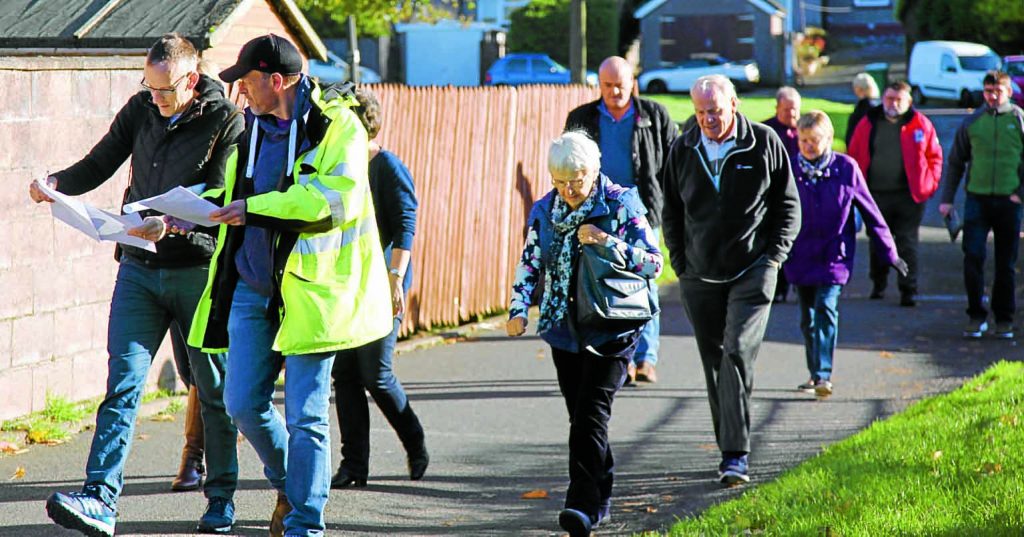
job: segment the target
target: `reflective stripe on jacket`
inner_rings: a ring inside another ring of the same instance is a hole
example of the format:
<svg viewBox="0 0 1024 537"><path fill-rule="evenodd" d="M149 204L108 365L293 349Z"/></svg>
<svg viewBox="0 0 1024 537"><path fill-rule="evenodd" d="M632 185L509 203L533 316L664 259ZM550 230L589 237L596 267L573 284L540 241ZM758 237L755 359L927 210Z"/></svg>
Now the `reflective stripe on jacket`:
<svg viewBox="0 0 1024 537"><path fill-rule="evenodd" d="M366 132L351 108L356 102L349 96L333 96L325 100L317 87L312 94L313 108L307 121L305 134L311 140L309 151L297 156L292 172L275 191L247 197L246 224L273 229L275 294L270 306L278 308L281 321L272 349L286 355L301 355L358 347L389 335L393 327L388 276L381 248L367 175L368 150ZM225 350L227 346L227 322L231 300L238 278L233 259L242 237L243 228L221 225L208 283L194 317L189 344L209 352ZM225 205L244 191L236 177L245 175L246 160L240 153L255 150L256 145L236 149L229 162L224 191L207 193L207 197L222 196Z"/></svg>

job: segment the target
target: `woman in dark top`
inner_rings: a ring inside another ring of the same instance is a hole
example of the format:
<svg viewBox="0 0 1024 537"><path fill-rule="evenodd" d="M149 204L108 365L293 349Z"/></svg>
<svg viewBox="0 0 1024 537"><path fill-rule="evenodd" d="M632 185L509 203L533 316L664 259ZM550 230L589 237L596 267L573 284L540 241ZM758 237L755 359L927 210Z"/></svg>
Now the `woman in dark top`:
<svg viewBox="0 0 1024 537"><path fill-rule="evenodd" d="M383 149L373 141L381 127L381 111L379 102L370 90L360 87L355 93L360 106L356 109L370 139L369 183L375 207L377 224L389 272L394 316L394 328L389 336L359 348L338 352L332 371L336 396L335 401L341 436L342 461L331 483L331 488L365 487L369 471L369 411L366 390L370 391L375 402L396 432L406 451L410 479L419 480L425 472L429 461L422 427L392 369L392 357L405 307L405 298L412 281L411 250L416 223L417 201L410 172L397 156Z"/></svg>
<svg viewBox="0 0 1024 537"><path fill-rule="evenodd" d="M866 73L862 72L855 76L852 82L852 89L858 100L853 111L848 119L847 127L845 135L845 142L848 147L851 141L855 128L860 121L866 115L868 110L880 104L879 95L879 89L876 83L872 77Z"/></svg>

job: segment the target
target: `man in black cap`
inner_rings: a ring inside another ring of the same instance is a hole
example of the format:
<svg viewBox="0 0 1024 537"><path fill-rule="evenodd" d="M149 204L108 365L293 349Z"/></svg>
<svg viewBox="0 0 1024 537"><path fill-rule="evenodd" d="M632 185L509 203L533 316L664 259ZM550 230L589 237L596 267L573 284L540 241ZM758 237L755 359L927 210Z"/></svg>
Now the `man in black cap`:
<svg viewBox="0 0 1024 537"><path fill-rule="evenodd" d="M282 37L267 34L244 45L235 64L219 74L223 81L237 84L250 105L245 112L246 129L226 173L222 204L209 217L220 225L221 247L210 264L211 275L191 328L190 344L207 349L228 349L229 357L225 394L227 412L258 453L265 467L265 474L279 495L270 525L271 535L320 536L325 530L323 512L328 496L331 470L329 421L330 376L336 351L364 345L387 336L392 330L390 287L380 244L367 175L368 135L352 108L358 104L350 92L318 88L302 71L302 59L296 47ZM273 406L274 383L285 366L285 420Z"/></svg>

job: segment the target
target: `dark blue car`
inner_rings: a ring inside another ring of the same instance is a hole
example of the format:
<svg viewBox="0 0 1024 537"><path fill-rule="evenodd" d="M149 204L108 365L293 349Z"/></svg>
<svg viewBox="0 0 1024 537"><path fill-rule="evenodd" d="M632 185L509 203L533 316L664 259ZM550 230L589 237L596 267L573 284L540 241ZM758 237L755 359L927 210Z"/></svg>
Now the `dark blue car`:
<svg viewBox="0 0 1024 537"><path fill-rule="evenodd" d="M570 74L568 69L551 59L547 54L537 53L512 53L496 61L488 70L485 77L485 85L558 84L570 84ZM597 85L597 74L587 71L587 83L591 85Z"/></svg>

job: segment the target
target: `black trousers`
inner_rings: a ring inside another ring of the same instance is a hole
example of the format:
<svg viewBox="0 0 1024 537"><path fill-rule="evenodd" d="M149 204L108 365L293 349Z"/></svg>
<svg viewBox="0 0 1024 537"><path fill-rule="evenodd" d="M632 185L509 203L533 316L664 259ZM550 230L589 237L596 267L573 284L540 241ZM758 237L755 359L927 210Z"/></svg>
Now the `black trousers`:
<svg viewBox="0 0 1024 537"><path fill-rule="evenodd" d="M908 276L897 276L898 288L902 294L915 295L918 291L918 261L919 229L924 214L925 204L915 202L908 191L901 192L872 192L873 197L894 238L899 256L908 264ZM877 288L884 289L887 284L889 271L891 267L886 258L877 252L872 241L870 248L870 277Z"/></svg>
<svg viewBox="0 0 1024 537"><path fill-rule="evenodd" d="M681 282L683 304L693 328L703 366L717 443L721 452L750 452L750 400L753 384L754 363L764 336L777 280L778 269L765 264L753 267L736 280L724 283L712 283L693 278L684 277Z"/></svg>
<svg viewBox="0 0 1024 537"><path fill-rule="evenodd" d="M1015 267L1018 257L1022 216L1022 207L1005 196L980 196L968 194L965 203L962 245L964 256L964 279L968 300L967 314L971 319L984 320L989 316L983 302L985 287L984 267L986 259L988 234L991 230L994 241L994 280L991 292L991 305L996 322L1013 323L1016 307Z"/></svg>
<svg viewBox="0 0 1024 537"><path fill-rule="evenodd" d="M565 507L578 510L589 515L595 521L599 512L610 504L613 482L614 460L608 437L608 427L615 393L623 386L627 372L627 359L599 357L586 352L574 353L552 348L559 386L568 411L570 424L569 443L569 471L570 483L566 494Z"/></svg>

